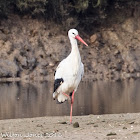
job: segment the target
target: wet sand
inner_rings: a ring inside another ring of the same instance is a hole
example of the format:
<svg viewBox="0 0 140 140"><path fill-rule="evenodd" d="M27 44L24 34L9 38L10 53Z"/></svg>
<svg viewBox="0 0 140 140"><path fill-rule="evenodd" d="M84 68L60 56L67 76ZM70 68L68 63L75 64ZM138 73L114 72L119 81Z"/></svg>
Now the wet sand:
<svg viewBox="0 0 140 140"><path fill-rule="evenodd" d="M15 140L30 139L36 140L43 139L58 139L56 140L63 139L73 139L80 140L89 139L110 140L125 140L123 139L132 140L134 139L137 140L140 138L140 113L129 113L127 114L120 114L102 115L98 115L78 116L74 116L73 119L73 124L69 125L69 116L57 117L44 117L32 118L18 119L0 120L0 139L8 140L11 139ZM75 128L74 129L73 125L75 122L79 122L79 127Z"/></svg>

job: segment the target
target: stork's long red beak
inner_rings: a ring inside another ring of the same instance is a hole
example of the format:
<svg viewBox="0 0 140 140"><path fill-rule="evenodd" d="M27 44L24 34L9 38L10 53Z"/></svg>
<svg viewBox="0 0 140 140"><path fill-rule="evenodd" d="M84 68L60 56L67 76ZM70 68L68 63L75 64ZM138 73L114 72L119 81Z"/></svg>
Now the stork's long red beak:
<svg viewBox="0 0 140 140"><path fill-rule="evenodd" d="M77 39L87 46L88 46L86 42L78 35L74 37L76 38L74 39Z"/></svg>

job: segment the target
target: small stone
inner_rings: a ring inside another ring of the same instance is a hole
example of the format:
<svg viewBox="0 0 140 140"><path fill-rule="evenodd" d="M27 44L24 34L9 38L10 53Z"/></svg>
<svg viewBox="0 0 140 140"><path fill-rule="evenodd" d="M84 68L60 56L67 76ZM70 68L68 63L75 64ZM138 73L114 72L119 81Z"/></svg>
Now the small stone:
<svg viewBox="0 0 140 140"><path fill-rule="evenodd" d="M115 50L114 55L115 55L119 54L119 50Z"/></svg>
<svg viewBox="0 0 140 140"><path fill-rule="evenodd" d="M67 122L63 121L65 122L58 122L61 124L67 124Z"/></svg>
<svg viewBox="0 0 140 140"><path fill-rule="evenodd" d="M127 127L123 127L123 129L127 129Z"/></svg>
<svg viewBox="0 0 140 140"><path fill-rule="evenodd" d="M98 125L94 125L94 127L98 127Z"/></svg>
<svg viewBox="0 0 140 140"><path fill-rule="evenodd" d="M78 128L79 127L79 123L77 122L76 121L73 125L74 128Z"/></svg>
<svg viewBox="0 0 140 140"><path fill-rule="evenodd" d="M117 135L115 132L111 132L106 135L106 136Z"/></svg>
<svg viewBox="0 0 140 140"><path fill-rule="evenodd" d="M134 132L131 134L138 134L140 132Z"/></svg>
<svg viewBox="0 0 140 140"><path fill-rule="evenodd" d="M91 122L87 123L87 125L91 125L95 123L94 122Z"/></svg>
<svg viewBox="0 0 140 140"><path fill-rule="evenodd" d="M53 67L55 65L52 61L51 63L50 61L49 66Z"/></svg>
<svg viewBox="0 0 140 140"><path fill-rule="evenodd" d="M38 124L37 123L37 127L42 127L42 125Z"/></svg>
<svg viewBox="0 0 140 140"><path fill-rule="evenodd" d="M134 121L133 121L128 124L134 124Z"/></svg>

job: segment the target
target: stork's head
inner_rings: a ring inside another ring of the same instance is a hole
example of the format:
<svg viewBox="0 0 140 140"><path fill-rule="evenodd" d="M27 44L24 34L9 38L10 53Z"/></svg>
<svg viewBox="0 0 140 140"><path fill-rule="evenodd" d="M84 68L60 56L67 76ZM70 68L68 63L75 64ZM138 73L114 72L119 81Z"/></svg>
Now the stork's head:
<svg viewBox="0 0 140 140"><path fill-rule="evenodd" d="M88 46L85 42L79 35L77 30L75 29L70 29L68 32L69 39L70 38L77 39L87 46Z"/></svg>

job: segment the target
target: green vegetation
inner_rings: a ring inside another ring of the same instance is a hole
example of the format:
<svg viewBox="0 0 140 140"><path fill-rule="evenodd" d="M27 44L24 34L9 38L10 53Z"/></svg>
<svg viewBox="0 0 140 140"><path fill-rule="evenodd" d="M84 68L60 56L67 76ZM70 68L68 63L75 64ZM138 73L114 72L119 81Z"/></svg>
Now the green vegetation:
<svg viewBox="0 0 140 140"><path fill-rule="evenodd" d="M14 0L0 0L0 17L6 17L6 16L10 10L10 7L11 3L14 3Z"/></svg>
<svg viewBox="0 0 140 140"><path fill-rule="evenodd" d="M15 12L19 12L19 14L29 14L33 15L44 14L46 10L46 6L48 1L46 0L0 0L0 15L1 17L5 17L9 14L7 13Z"/></svg>
<svg viewBox="0 0 140 140"><path fill-rule="evenodd" d="M135 0L94 0L0 0L0 14L1 18L4 17L6 17L8 14L9 13L13 12L24 15L30 15L35 17L40 16L44 16L42 17L49 18L47 17L57 20L55 21L60 21L66 17L72 15L77 16L84 13L85 15L89 13L93 13L93 11L97 11L103 9L104 9L104 11L109 8L116 3L120 3L133 2L138 0Z"/></svg>
<svg viewBox="0 0 140 140"><path fill-rule="evenodd" d="M48 0L17 0L16 2L16 6L20 12L24 13L28 13L32 15L40 14L44 14L46 10L45 5L46 7L47 1Z"/></svg>

